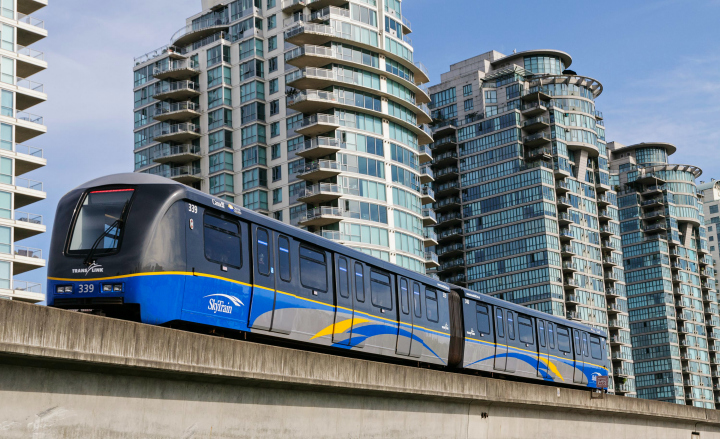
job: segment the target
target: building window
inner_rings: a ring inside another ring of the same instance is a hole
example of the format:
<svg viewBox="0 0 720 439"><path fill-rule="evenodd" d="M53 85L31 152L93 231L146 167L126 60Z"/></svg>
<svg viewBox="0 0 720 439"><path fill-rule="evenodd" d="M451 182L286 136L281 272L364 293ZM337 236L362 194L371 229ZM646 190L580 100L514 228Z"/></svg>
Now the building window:
<svg viewBox="0 0 720 439"><path fill-rule="evenodd" d="M710 242L714 242L714 236L710 235L712 236L709 236L709 240Z"/></svg>
<svg viewBox="0 0 720 439"><path fill-rule="evenodd" d="M13 160L8 158L0 158L0 183L7 184L12 184L13 175L12 174L13 164Z"/></svg>
<svg viewBox="0 0 720 439"><path fill-rule="evenodd" d="M710 246L710 251L713 252L715 251L715 246Z"/></svg>
<svg viewBox="0 0 720 439"><path fill-rule="evenodd" d="M257 190L243 195L243 203L244 207L252 210L263 209L268 210L267 192L262 190Z"/></svg>
<svg viewBox="0 0 720 439"><path fill-rule="evenodd" d="M495 90L486 90L485 93L485 97L486 103L497 103L497 91Z"/></svg>
<svg viewBox="0 0 720 439"><path fill-rule="evenodd" d="M296 160L288 163L288 174L289 176L303 172L305 167L305 160L301 158L301 159Z"/></svg>
<svg viewBox="0 0 720 439"><path fill-rule="evenodd" d="M248 168L252 166L259 165L267 165L266 156L266 148L258 145L248 148L242 150L242 164L243 168Z"/></svg>
<svg viewBox="0 0 720 439"><path fill-rule="evenodd" d="M266 9L271 9L275 7L276 5L276 0L267 0L267 4Z"/></svg>
<svg viewBox="0 0 720 439"><path fill-rule="evenodd" d="M711 225L707 227L707 230L711 232L713 230L713 226Z"/></svg>
<svg viewBox="0 0 720 439"><path fill-rule="evenodd" d="M234 192L234 179L232 174L223 173L219 175L210 177L209 181L210 187L209 193L213 195L223 192Z"/></svg>
<svg viewBox="0 0 720 439"><path fill-rule="evenodd" d="M279 159L281 156L281 144L273 144L271 147L271 158L272 160Z"/></svg>
<svg viewBox="0 0 720 439"><path fill-rule="evenodd" d="M256 168L251 170L243 172L243 190L248 190L257 187L267 187L267 170L263 168Z"/></svg>
<svg viewBox="0 0 720 439"><path fill-rule="evenodd" d="M470 96L472 93L472 84L468 84L463 86L463 96Z"/></svg>
<svg viewBox="0 0 720 439"><path fill-rule="evenodd" d="M277 204L281 202L282 202L282 188L278 188L273 190L273 204Z"/></svg>
<svg viewBox="0 0 720 439"><path fill-rule="evenodd" d="M279 83L277 78L270 80L269 85L269 94L273 94L278 92L279 87Z"/></svg>
<svg viewBox="0 0 720 439"><path fill-rule="evenodd" d="M474 106L473 99L469 99L464 101L464 109L465 111L469 111L473 110Z"/></svg>
<svg viewBox="0 0 720 439"><path fill-rule="evenodd" d="M277 36L273 36L268 39L268 52L270 52L277 49Z"/></svg>
<svg viewBox="0 0 720 439"><path fill-rule="evenodd" d="M277 57L273 57L268 60L268 67L269 73L275 72L278 68L278 59Z"/></svg>
<svg viewBox="0 0 720 439"><path fill-rule="evenodd" d="M274 220L275 219L279 221L283 221L283 211L281 210L282 211L277 211L273 213Z"/></svg>
<svg viewBox="0 0 720 439"><path fill-rule="evenodd" d="M232 92L230 88L222 87L208 91L208 110L222 105L232 106L232 100L231 98Z"/></svg>
<svg viewBox="0 0 720 439"><path fill-rule="evenodd" d="M720 222L720 217L711 217L711 223L715 224L719 224Z"/></svg>
<svg viewBox="0 0 720 439"><path fill-rule="evenodd" d="M274 29L277 25L277 15L273 15L267 19L268 24L267 26L267 30L269 30Z"/></svg>
<svg viewBox="0 0 720 439"><path fill-rule="evenodd" d="M15 67L14 60L10 58L1 57L0 62L0 81L11 84L15 84ZM146 88L142 90L148 90ZM142 85L141 83L137 85Z"/></svg>
<svg viewBox="0 0 720 439"><path fill-rule="evenodd" d="M718 205L710 205L709 207L709 211L711 214L715 214L718 213L719 210Z"/></svg>
<svg viewBox="0 0 720 439"><path fill-rule="evenodd" d="M295 151L301 148L304 144L304 137L302 136L300 137L294 138L287 141L287 148L288 156L289 156Z"/></svg>
<svg viewBox="0 0 720 439"><path fill-rule="evenodd" d="M282 177L282 169L281 165L279 165L272 168L272 181L274 182L280 180Z"/></svg>
<svg viewBox="0 0 720 439"><path fill-rule="evenodd" d="M221 83L231 85L231 68L224 66L220 66L207 71L208 84L208 88L210 88L221 84Z"/></svg>
<svg viewBox="0 0 720 439"><path fill-rule="evenodd" d="M0 115L10 117L15 117L14 109L14 105L13 103L14 97L12 92L6 90L2 90L0 101L1 110L0 111Z"/></svg>
<svg viewBox="0 0 720 439"><path fill-rule="evenodd" d="M208 130L212 130L219 127L224 126L232 127L232 110L222 108L208 113Z"/></svg>
<svg viewBox="0 0 720 439"><path fill-rule="evenodd" d="M272 123L271 124L271 138L276 137L280 135L280 123L278 122L274 122Z"/></svg>
<svg viewBox="0 0 720 439"><path fill-rule="evenodd" d="M486 117L492 116L497 114L498 112L498 107L496 106L487 106L486 109Z"/></svg>
<svg viewBox="0 0 720 439"><path fill-rule="evenodd" d="M229 152L220 152L220 153L209 156L209 172L212 173L225 170L229 171L233 171L233 154Z"/></svg>
<svg viewBox="0 0 720 439"><path fill-rule="evenodd" d="M270 116L272 116L278 114L279 114L279 100L274 100L270 102Z"/></svg>

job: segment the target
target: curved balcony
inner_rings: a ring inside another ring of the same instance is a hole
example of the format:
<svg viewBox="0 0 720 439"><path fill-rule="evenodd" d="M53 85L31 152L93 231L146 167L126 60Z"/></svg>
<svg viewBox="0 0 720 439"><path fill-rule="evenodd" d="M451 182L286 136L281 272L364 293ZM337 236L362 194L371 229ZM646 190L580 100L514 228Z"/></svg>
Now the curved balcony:
<svg viewBox="0 0 720 439"><path fill-rule="evenodd" d="M301 22L285 31L285 41L298 46L307 45L323 45L333 41L351 45L373 51L385 56L401 64L412 72L415 80L416 85L429 82L429 75L426 68L420 63L414 63L409 61L382 48L374 46L346 38L342 34L338 34L332 26L333 20L330 25Z"/></svg>
<svg viewBox="0 0 720 439"><path fill-rule="evenodd" d="M528 90L524 91L522 96L522 100L526 102L534 101L535 102L541 100L545 101L549 101L552 97L540 88L536 89L538 90L532 91Z"/></svg>
<svg viewBox="0 0 720 439"><path fill-rule="evenodd" d="M203 180L202 179L201 171L199 167L187 166L179 166L181 167L167 168L155 173L156 174L176 181L180 183L188 184Z"/></svg>
<svg viewBox="0 0 720 439"><path fill-rule="evenodd" d="M341 209L336 207L321 207L307 210L305 216L297 223L302 226L324 226L340 222L343 218Z"/></svg>
<svg viewBox="0 0 720 439"><path fill-rule="evenodd" d="M179 60L170 60L166 66L160 67L155 67L153 70L153 76L157 79L164 79L185 80L193 77L199 75L201 71L199 63L196 62L191 59L183 59Z"/></svg>
<svg viewBox="0 0 720 439"><path fill-rule="evenodd" d="M189 101L185 101L181 102L170 103L166 102L161 102L156 105L154 119L158 121L165 121L172 120L185 122L200 116L201 112L199 106L193 102Z"/></svg>
<svg viewBox="0 0 720 439"><path fill-rule="evenodd" d="M307 7L312 10L320 9L329 6L342 6L348 3L348 0L307 0Z"/></svg>
<svg viewBox="0 0 720 439"><path fill-rule="evenodd" d="M460 184L459 180L455 179L455 180L448 181L441 184L435 186L437 193L438 197L446 197L449 195L458 195L460 191Z"/></svg>
<svg viewBox="0 0 720 439"><path fill-rule="evenodd" d="M443 272L448 275L455 272L464 271L466 264L464 258L460 258L454 259L447 261L443 261L439 269L439 271Z"/></svg>
<svg viewBox="0 0 720 439"><path fill-rule="evenodd" d="M43 117L22 111L15 111L15 142L22 143L47 132L47 127L45 126Z"/></svg>
<svg viewBox="0 0 720 439"><path fill-rule="evenodd" d="M199 85L192 81L184 80L186 81L164 82L159 84L160 89L158 92L156 84L156 91L153 96L154 99L159 100L172 99L176 101L180 101L201 95L201 93Z"/></svg>
<svg viewBox="0 0 720 439"><path fill-rule="evenodd" d="M446 213L442 213L437 217L438 225L441 225L443 227L450 227L462 224L462 213L458 211L451 211ZM441 239L446 238L444 231L439 235ZM445 200L440 200L441 201L433 204L437 206ZM453 205L456 200L451 200L449 205Z"/></svg>
<svg viewBox="0 0 720 439"><path fill-rule="evenodd" d="M459 173L459 168L456 166L448 166L448 167L437 169L431 175L434 179L434 181L439 182L453 179L457 180ZM422 168L425 169L425 167Z"/></svg>
<svg viewBox="0 0 720 439"><path fill-rule="evenodd" d="M163 123L164 124L159 124L155 130L154 140L158 142L183 142L201 138L200 127L194 124L188 123L169 124Z"/></svg>
<svg viewBox="0 0 720 439"><path fill-rule="evenodd" d="M529 147L542 145L551 142L551 137L550 133L544 132L540 132L535 134L529 135L524 137L523 140L524 145Z"/></svg>
<svg viewBox="0 0 720 439"><path fill-rule="evenodd" d="M302 172L297 174L298 178L309 181L317 181L336 176L342 173L340 162L329 160L320 160L318 161L307 164Z"/></svg>
<svg viewBox="0 0 720 439"><path fill-rule="evenodd" d="M16 109L21 111L44 102L47 101L47 95L44 91L44 84L17 77L15 83L17 87L16 90L16 100L15 105Z"/></svg>
<svg viewBox="0 0 720 439"><path fill-rule="evenodd" d="M429 229L425 229L423 233L424 241L424 245L425 247L429 247L438 245L438 239L437 235L434 231Z"/></svg>
<svg viewBox="0 0 720 439"><path fill-rule="evenodd" d="M436 225L438 223L436 213L431 209L422 209L422 214L423 226L427 227Z"/></svg>
<svg viewBox="0 0 720 439"><path fill-rule="evenodd" d="M286 104L287 108L304 113L316 113L330 110L338 106L338 97L336 93L327 91L312 90L308 90L304 92L299 92L286 97Z"/></svg>
<svg viewBox="0 0 720 439"><path fill-rule="evenodd" d="M178 46L184 46L192 42L220 31L227 31L229 27L229 19L215 18L210 18L195 22L185 26L177 31L171 38L172 44Z"/></svg>
<svg viewBox="0 0 720 439"><path fill-rule="evenodd" d="M48 33L45 27L44 21L28 15L18 12L17 15L17 43L23 46L28 46L48 36Z"/></svg>
<svg viewBox="0 0 720 439"><path fill-rule="evenodd" d="M439 267L440 265L437 254L433 252L427 251L425 253L425 259L426 267L428 268L432 268Z"/></svg>
<svg viewBox="0 0 720 439"><path fill-rule="evenodd" d="M463 229L459 227L454 228L445 230L437 234L438 242L456 241L457 239L462 239L463 235Z"/></svg>
<svg viewBox="0 0 720 439"><path fill-rule="evenodd" d="M359 85L352 82L347 82L337 76L333 70L313 67L305 67L300 70L292 72L292 77L286 79L286 85L304 90L323 89L331 85L337 85L341 87L347 87L370 93L384 98L409 109L416 115L417 124L430 123L432 120L429 113L422 105L418 105L381 90Z"/></svg>
<svg viewBox="0 0 720 439"><path fill-rule="evenodd" d="M415 100L417 104L424 104L432 102L426 90L422 89L414 82L408 79L391 73L378 67L373 67L357 62L351 57L347 57L330 47L313 45L308 44L288 50L284 54L286 63L300 68L313 67L324 67L331 63L341 64L371 72L388 78L403 85L415 93Z"/></svg>
<svg viewBox="0 0 720 439"><path fill-rule="evenodd" d="M428 187L429 186L425 186L421 188L421 204L424 204L423 205L435 202L435 194L432 188Z"/></svg>
<svg viewBox="0 0 720 439"><path fill-rule="evenodd" d="M420 179L421 184L426 184L434 181L434 178L432 169L428 166L425 166L421 168Z"/></svg>
<svg viewBox="0 0 720 439"><path fill-rule="evenodd" d="M306 203L314 204L336 200L341 197L342 194L339 185L332 183L321 183L307 187L301 192L297 199L298 201Z"/></svg>
<svg viewBox="0 0 720 439"><path fill-rule="evenodd" d="M535 101L537 102L532 102L521 105L521 112L525 117L530 117L541 114L549 110L549 104L541 101Z"/></svg>
<svg viewBox="0 0 720 439"><path fill-rule="evenodd" d="M15 144L15 175L18 176L34 170L44 166L47 164L47 160L43 156L43 151L42 149L20 144Z"/></svg>
<svg viewBox="0 0 720 439"><path fill-rule="evenodd" d="M330 132L340 127L340 122L337 116L325 114L315 114L301 120L301 121L294 125L293 130L299 134L302 134L308 137L311 137Z"/></svg>
<svg viewBox="0 0 720 439"><path fill-rule="evenodd" d="M461 202L460 197L456 197L452 197L446 198L435 203L434 203L433 207L436 212L444 212L453 209L461 207Z"/></svg>
<svg viewBox="0 0 720 439"><path fill-rule="evenodd" d="M464 253L464 246L462 242L452 244L443 246L437 248L437 252L438 256L447 257L460 255Z"/></svg>
<svg viewBox="0 0 720 439"><path fill-rule="evenodd" d="M306 159L315 159L335 153L341 150L341 144L337 138L325 137L314 137L316 138L306 139L304 143L304 148L295 151L295 154Z"/></svg>
<svg viewBox="0 0 720 439"><path fill-rule="evenodd" d="M423 146L419 146L418 157L419 164L422 164L431 163L433 159L432 154L430 148L426 145L421 145Z"/></svg>
<svg viewBox="0 0 720 439"><path fill-rule="evenodd" d="M18 55L16 63L16 75L23 78L29 77L48 68L48 64L45 60L44 53L31 48L22 46L18 44L16 47L16 54Z"/></svg>
<svg viewBox="0 0 720 439"><path fill-rule="evenodd" d="M550 127L550 121L549 117L545 116L540 116L525 121L523 124L523 128L529 131L536 131L548 128Z"/></svg>
<svg viewBox="0 0 720 439"><path fill-rule="evenodd" d="M185 164L193 161L198 160L202 157L200 145L185 144L183 145L166 146L156 153L153 158L154 162L159 163L168 163Z"/></svg>
<svg viewBox="0 0 720 439"><path fill-rule="evenodd" d="M19 274L45 266L45 261L42 257L42 250L40 249L22 246L14 246L13 253L13 275Z"/></svg>

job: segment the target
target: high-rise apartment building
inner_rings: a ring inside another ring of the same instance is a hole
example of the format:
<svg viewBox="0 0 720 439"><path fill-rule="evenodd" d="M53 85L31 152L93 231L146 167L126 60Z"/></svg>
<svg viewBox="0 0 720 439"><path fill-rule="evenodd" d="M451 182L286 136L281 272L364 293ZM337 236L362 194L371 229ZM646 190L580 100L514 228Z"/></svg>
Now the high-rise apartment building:
<svg viewBox="0 0 720 439"><path fill-rule="evenodd" d="M690 165L668 164L668 156L676 152L676 147L666 143L643 143L627 146L612 141L608 146L611 157L611 172L617 175L619 213L630 320L637 397L715 409L719 395L717 391L720 359L720 317L715 283L714 262L709 253L703 210L703 198L694 181L702 174L700 168Z"/></svg>
<svg viewBox="0 0 720 439"><path fill-rule="evenodd" d="M708 248L714 262L720 261L720 230L717 229L720 224L720 181L713 178L708 182L701 182L698 186L698 190L702 196L705 217L707 222L706 224L708 244ZM717 275L715 280L717 281Z"/></svg>
<svg viewBox="0 0 720 439"><path fill-rule="evenodd" d="M230 201L422 273L426 264L437 265L436 255L425 252L425 246L434 244L432 233L423 234L423 226L434 222L430 210L423 216L422 205L433 200L431 192L420 185L433 180L429 170L420 167L432 159L426 146L433 141L429 129L420 127L430 121L427 92L420 86L429 80L426 69L414 60L410 22L402 14L400 0L234 0L202 0L203 11L187 19L186 25L171 37L171 44L136 59L134 68L135 122L135 170L166 176Z"/></svg>
<svg viewBox="0 0 720 439"><path fill-rule="evenodd" d="M42 117L25 111L47 100L43 85L27 79L48 67L43 54L30 46L48 36L43 22L31 14L48 5L47 0L0 0L0 76L0 96L1 100L0 121L0 298L34 302L45 300L41 284L21 280L23 273L46 266L41 250L23 245L21 241L45 232L46 228L41 215L29 213L29 205L46 198L42 182L27 178L30 172L46 165L42 149L31 146L32 140L47 131Z"/></svg>
<svg viewBox="0 0 720 439"><path fill-rule="evenodd" d="M434 135L432 171L435 202L438 266L435 271L440 279L555 315L566 316L609 332L614 378L611 388L618 394L634 395L634 388L629 326L624 280L616 193L610 182L603 116L595 107L595 99L602 93L602 85L595 79L570 71L571 57L564 52L553 50L533 50L507 55L492 51L452 65L449 72L442 74L441 83L430 88Z"/></svg>

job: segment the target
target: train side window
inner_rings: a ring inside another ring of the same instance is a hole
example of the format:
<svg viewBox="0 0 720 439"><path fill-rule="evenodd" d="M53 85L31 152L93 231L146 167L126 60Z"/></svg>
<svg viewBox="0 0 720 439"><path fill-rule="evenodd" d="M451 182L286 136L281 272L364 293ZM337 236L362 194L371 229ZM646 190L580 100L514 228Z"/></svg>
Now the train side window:
<svg viewBox="0 0 720 439"><path fill-rule="evenodd" d="M360 302L364 302L365 300L364 276L362 263L355 263L355 282L356 300Z"/></svg>
<svg viewBox="0 0 720 439"><path fill-rule="evenodd" d="M548 344L551 349L555 349L555 325L549 322L548 327Z"/></svg>
<svg viewBox="0 0 720 439"><path fill-rule="evenodd" d="M390 282L390 277L386 274L371 270L370 274L371 296L371 301L373 305L384 310L392 310L392 290Z"/></svg>
<svg viewBox="0 0 720 439"><path fill-rule="evenodd" d="M327 268L325 258L325 254L304 246L300 246L300 276L301 284L306 287L318 292L327 292Z"/></svg>
<svg viewBox="0 0 720 439"><path fill-rule="evenodd" d="M564 328L558 327L556 331L557 333L557 339L558 349L562 352L567 353L571 352L570 338L568 333L568 329Z"/></svg>
<svg viewBox="0 0 720 439"><path fill-rule="evenodd" d="M425 299L426 297L426 313L428 320L434 322L438 322L439 319L438 314L438 307L437 292L432 289L426 288Z"/></svg>
<svg viewBox="0 0 720 439"><path fill-rule="evenodd" d="M345 298L349 298L349 288L348 277L347 260L344 258L339 258L338 263L339 273L338 271L339 287L339 293L341 297Z"/></svg>
<svg viewBox="0 0 720 439"><path fill-rule="evenodd" d="M420 291L420 287L418 283L413 283L413 300L414 314L416 318L421 318L422 316L421 300Z"/></svg>
<svg viewBox="0 0 720 439"><path fill-rule="evenodd" d="M513 312L509 311L507 313L508 336L511 340L515 340L515 328Z"/></svg>
<svg viewBox="0 0 720 439"><path fill-rule="evenodd" d="M519 338L522 343L529 344L534 344L533 330L531 321L529 318L519 315L517 316L518 324Z"/></svg>
<svg viewBox="0 0 720 439"><path fill-rule="evenodd" d="M239 232L239 226L236 222L227 220L207 213L204 218L204 251L206 259L210 261L238 268L242 267L241 252L241 240Z"/></svg>
<svg viewBox="0 0 720 439"><path fill-rule="evenodd" d="M593 359L601 359L602 357L602 350L599 337L591 336L590 341L590 352Z"/></svg>
<svg viewBox="0 0 720 439"><path fill-rule="evenodd" d="M257 262L258 272L263 275L269 275L270 271L269 242L269 236L267 231L263 229L257 229Z"/></svg>
<svg viewBox="0 0 720 439"><path fill-rule="evenodd" d="M479 335L490 334L490 322L488 309L489 308L485 305L476 304L476 315Z"/></svg>
<svg viewBox="0 0 720 439"><path fill-rule="evenodd" d="M497 337L504 337L504 326L503 321L502 310L500 309L496 309L496 331Z"/></svg>
<svg viewBox="0 0 720 439"><path fill-rule="evenodd" d="M589 354L588 344L587 335L586 333L582 333L583 350L583 354L584 356L588 356Z"/></svg>
<svg viewBox="0 0 720 439"><path fill-rule="evenodd" d="M545 329L543 321L539 320L538 319L539 337L539 343L541 347L546 347L545 336Z"/></svg>
<svg viewBox="0 0 720 439"><path fill-rule="evenodd" d="M280 277L283 281L290 282L291 280L291 271L290 250L290 246L289 239L285 236L280 236L278 239L278 249L279 271Z"/></svg>
<svg viewBox="0 0 720 439"><path fill-rule="evenodd" d="M574 332L573 330L574 336L574 349L575 353L577 356L581 356L582 354L581 346L580 341L579 333L576 329Z"/></svg>
<svg viewBox="0 0 720 439"><path fill-rule="evenodd" d="M403 314L409 314L409 298L408 283L406 279L401 279L400 286L400 292L401 310Z"/></svg>

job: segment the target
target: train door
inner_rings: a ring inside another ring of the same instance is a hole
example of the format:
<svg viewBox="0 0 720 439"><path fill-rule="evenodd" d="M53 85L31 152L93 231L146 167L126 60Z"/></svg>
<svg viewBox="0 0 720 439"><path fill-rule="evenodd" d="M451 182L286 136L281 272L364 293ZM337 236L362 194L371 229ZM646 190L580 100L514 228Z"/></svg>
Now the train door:
<svg viewBox="0 0 720 439"><path fill-rule="evenodd" d="M293 270L297 265L297 261L293 265L292 256L297 255L297 251L290 246L296 243L285 235L279 234L275 232L268 231L271 238L268 244L272 242L274 246L270 251L270 260L273 261L270 268L270 275L274 277L274 294L273 313L270 330L274 332L289 334L293 331L297 309L295 305L292 301L293 296L289 294L297 289L293 287L293 281L297 281L293 275ZM268 278L268 286L270 281Z"/></svg>
<svg viewBox="0 0 720 439"><path fill-rule="evenodd" d="M408 278L397 276L398 286L398 296L397 300L399 312L398 315L398 334L396 350L396 354L406 356L410 355L410 351L413 335L413 325L412 314L410 306L410 283Z"/></svg>
<svg viewBox="0 0 720 439"><path fill-rule="evenodd" d="M350 344L352 347L363 348L365 345L365 341L368 337L364 332L368 330L363 330L362 336L356 332L361 329L357 325L361 323L364 324L371 321L368 317L370 312L369 283L369 267L361 262L357 261L353 261L353 266L351 275L354 294L353 321L354 326L353 331L354 338Z"/></svg>
<svg viewBox="0 0 720 439"><path fill-rule="evenodd" d="M517 354L517 350L512 348L517 348L519 345L517 334L517 325L515 313L512 311L505 310L506 320L506 339L508 347L507 361L505 370L508 372L516 372Z"/></svg>
<svg viewBox="0 0 720 439"><path fill-rule="evenodd" d="M551 371L549 365L550 357L549 359L550 351L547 330L548 323L542 319L536 319L538 350L538 361L537 376L543 378L550 377Z"/></svg>
<svg viewBox="0 0 720 439"><path fill-rule="evenodd" d="M581 338L581 331L574 329L572 330L573 336L573 348L575 361L575 365L573 377L573 382L579 384L583 384L583 379L586 384L587 380L584 380L584 374L583 348Z"/></svg>
<svg viewBox="0 0 720 439"><path fill-rule="evenodd" d="M592 370L589 343L589 336L587 332L582 331L581 334L582 354L583 371L581 384L588 384L588 378L587 374L591 372Z"/></svg>
<svg viewBox="0 0 720 439"><path fill-rule="evenodd" d="M250 327L254 329L270 330L272 323L275 304L275 270L273 264L273 239L272 232L255 224L251 224L251 244L253 264L253 276L252 299L250 313Z"/></svg>
<svg viewBox="0 0 720 439"><path fill-rule="evenodd" d="M188 317L191 320L206 324L230 327L245 330L248 317L247 306L250 302L250 270L249 253L245 250L248 239L248 224L241 221L234 215L208 209L189 203L187 230L185 234L185 244L187 251L187 271L194 275L185 277L185 289L182 306L183 312L198 316L198 318Z"/></svg>
<svg viewBox="0 0 720 439"><path fill-rule="evenodd" d="M507 335L506 331L507 327L505 320L504 310L498 307L494 307L495 339L496 344L495 353L495 359L494 368L495 370L504 371L506 370L508 349L507 342Z"/></svg>
<svg viewBox="0 0 720 439"><path fill-rule="evenodd" d="M410 343L410 357L420 358L423 348L422 344L415 340L415 327L420 326L423 318L422 299L421 301L422 287L420 283L413 281L412 284L411 300L412 306L413 338Z"/></svg>
<svg viewBox="0 0 720 439"><path fill-rule="evenodd" d="M352 285L350 276L352 268L351 263L346 257L335 254L335 281L336 285L335 289L336 293L335 298L336 307L333 334L333 343L344 345L349 345L352 337L352 329L354 318L354 303L351 285Z"/></svg>

